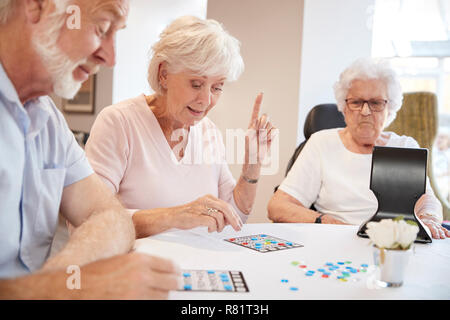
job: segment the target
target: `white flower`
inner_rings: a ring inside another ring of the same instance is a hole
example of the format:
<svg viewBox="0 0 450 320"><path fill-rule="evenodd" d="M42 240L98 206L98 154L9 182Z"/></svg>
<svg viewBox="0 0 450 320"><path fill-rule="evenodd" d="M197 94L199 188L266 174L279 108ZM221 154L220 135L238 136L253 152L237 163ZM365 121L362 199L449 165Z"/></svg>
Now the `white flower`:
<svg viewBox="0 0 450 320"><path fill-rule="evenodd" d="M410 224L404 221L403 219L399 220L384 219L379 222L369 222L367 225L367 230L366 232L371 240L378 248L393 249L401 249L405 250L409 248L411 244L415 241L419 228L415 225Z"/></svg>
<svg viewBox="0 0 450 320"><path fill-rule="evenodd" d="M415 240L419 231L419 230L418 226L409 224L403 220L399 220L401 221L397 221L397 240L398 244L403 248L401 249L408 249L409 247Z"/></svg>
<svg viewBox="0 0 450 320"><path fill-rule="evenodd" d="M395 224L393 220L388 219L384 219L379 222L369 222L367 225L367 230L366 232L371 240L373 241L378 248L391 248L395 244L396 240Z"/></svg>

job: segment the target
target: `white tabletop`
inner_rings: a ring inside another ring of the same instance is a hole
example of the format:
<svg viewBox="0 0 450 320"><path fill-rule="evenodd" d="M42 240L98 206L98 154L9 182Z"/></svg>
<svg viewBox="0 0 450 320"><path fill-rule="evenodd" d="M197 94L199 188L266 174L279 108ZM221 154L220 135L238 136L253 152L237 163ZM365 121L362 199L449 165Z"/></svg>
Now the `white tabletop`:
<svg viewBox="0 0 450 320"><path fill-rule="evenodd" d="M442 240L435 240L430 244L415 244L415 252L410 261L405 277L403 286L399 288L381 288L374 283L374 272L372 247L369 240L356 236L357 226L306 224L246 224L240 232L236 232L230 227L226 227L223 232L209 234L205 228L198 228L188 231L174 230L136 241L135 250L171 259L180 265L182 269L229 270L242 272L249 288L249 293L176 291L170 294L169 299L235 300L240 299L260 300L297 299L450 299L450 239ZM288 249L275 252L262 253L224 241L229 238L252 235L260 233L303 244L301 248ZM369 264L367 272L352 273L346 282L336 279L335 272L331 278L323 278L317 269L324 268L327 263L348 262L340 268L347 267L360 268L361 264ZM309 270L317 271L311 277L304 274ZM304 264L308 268L299 268L294 261ZM296 291L290 290L291 286L299 289ZM282 279L289 280L286 284Z"/></svg>

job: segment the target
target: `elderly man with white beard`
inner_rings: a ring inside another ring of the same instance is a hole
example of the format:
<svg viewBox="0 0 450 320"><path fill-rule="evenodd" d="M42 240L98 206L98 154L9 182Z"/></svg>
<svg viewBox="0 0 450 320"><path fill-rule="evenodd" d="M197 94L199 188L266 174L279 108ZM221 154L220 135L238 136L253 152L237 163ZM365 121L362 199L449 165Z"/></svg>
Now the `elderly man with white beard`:
<svg viewBox="0 0 450 320"><path fill-rule="evenodd" d="M135 240L135 230L130 216L115 197L92 170L83 151L76 142L63 117L47 95L53 93L65 98L73 97L86 79L103 65L111 67L115 64L114 39L117 31L124 28L128 12L128 0L0 0L0 259L0 299L65 299L78 298L83 299L166 298L169 290L177 289L179 268L169 260L130 252ZM58 211L77 228L63 250L47 261L58 218ZM79 8L80 28L68 28L67 20L70 16L69 4ZM74 287L68 286L68 270L75 270L79 267L80 283Z"/></svg>

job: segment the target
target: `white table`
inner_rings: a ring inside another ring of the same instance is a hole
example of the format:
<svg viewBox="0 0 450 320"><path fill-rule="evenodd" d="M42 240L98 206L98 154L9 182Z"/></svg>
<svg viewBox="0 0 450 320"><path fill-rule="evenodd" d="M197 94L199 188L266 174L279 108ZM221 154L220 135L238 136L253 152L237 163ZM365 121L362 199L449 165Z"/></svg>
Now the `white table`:
<svg viewBox="0 0 450 320"><path fill-rule="evenodd" d="M180 265L182 269L231 270L242 271L250 291L246 293L214 292L197 292L181 291L171 292L169 299L210 300L226 300L331 299L450 299L450 239L442 240L435 240L430 244L416 244L414 254L409 264L403 286L399 288L381 288L375 285L372 247L368 239L361 238L356 235L357 226L306 224L268 224L246 224L240 232L236 232L230 227L226 227L222 233L209 234L205 228L197 228L189 231L173 230L153 237L137 240L135 247L137 251L172 259ZM302 248L288 249L275 252L262 253L227 242L222 239L262 233L283 239L303 244ZM346 282L331 278L322 278L318 268L323 268L326 262L336 263L350 261L348 265L357 269L362 264L369 264L368 272L352 274ZM308 265L306 269L302 269L291 264L294 260ZM305 275L305 270L315 270L314 276L310 277ZM289 287L297 287L299 291L292 291ZM287 279L289 283L282 283L281 279Z"/></svg>

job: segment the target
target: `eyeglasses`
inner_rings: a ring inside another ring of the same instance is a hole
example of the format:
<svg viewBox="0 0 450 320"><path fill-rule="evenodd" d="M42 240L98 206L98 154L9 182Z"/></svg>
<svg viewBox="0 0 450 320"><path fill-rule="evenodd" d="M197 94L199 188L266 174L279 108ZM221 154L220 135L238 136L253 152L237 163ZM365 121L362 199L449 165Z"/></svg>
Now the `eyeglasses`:
<svg viewBox="0 0 450 320"><path fill-rule="evenodd" d="M357 111L361 111L365 103L367 103L371 112L380 112L384 110L388 101L389 100L381 99L364 100L358 99L346 99L345 101L350 110Z"/></svg>

